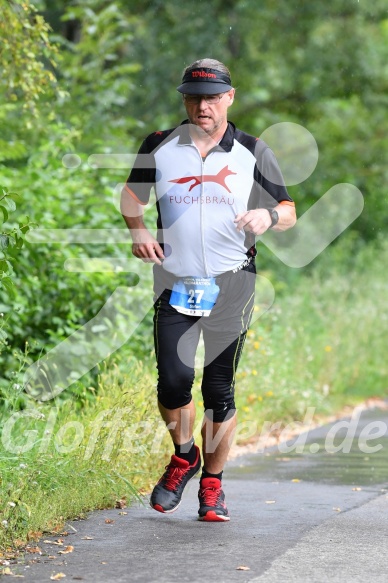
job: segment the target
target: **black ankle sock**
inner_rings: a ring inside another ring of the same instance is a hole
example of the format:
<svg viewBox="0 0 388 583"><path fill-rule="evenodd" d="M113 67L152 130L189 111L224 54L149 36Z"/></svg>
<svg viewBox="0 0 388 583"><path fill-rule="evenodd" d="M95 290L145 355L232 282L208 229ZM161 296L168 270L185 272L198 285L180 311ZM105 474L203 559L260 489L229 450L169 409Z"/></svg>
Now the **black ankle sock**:
<svg viewBox="0 0 388 583"><path fill-rule="evenodd" d="M190 441L184 444L174 444L175 450L175 454L176 456L189 462L192 466L196 458L196 449L194 443L194 437Z"/></svg>
<svg viewBox="0 0 388 583"><path fill-rule="evenodd" d="M222 479L223 471L217 474L213 474L206 471L204 467L203 466L202 471L201 479L206 478L216 478L220 480L221 481Z"/></svg>

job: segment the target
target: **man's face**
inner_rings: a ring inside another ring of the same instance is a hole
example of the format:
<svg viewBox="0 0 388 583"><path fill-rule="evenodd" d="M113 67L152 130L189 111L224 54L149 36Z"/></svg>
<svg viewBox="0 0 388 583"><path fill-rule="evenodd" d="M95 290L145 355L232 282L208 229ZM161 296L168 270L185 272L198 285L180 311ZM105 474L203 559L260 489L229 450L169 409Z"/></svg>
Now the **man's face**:
<svg viewBox="0 0 388 583"><path fill-rule="evenodd" d="M228 92L217 95L222 98L216 103L208 104L205 98L212 98L215 96L200 96L184 95L183 100L189 120L194 125L198 126L210 136L214 135L226 124L227 118L227 111L233 101L235 90L231 88Z"/></svg>

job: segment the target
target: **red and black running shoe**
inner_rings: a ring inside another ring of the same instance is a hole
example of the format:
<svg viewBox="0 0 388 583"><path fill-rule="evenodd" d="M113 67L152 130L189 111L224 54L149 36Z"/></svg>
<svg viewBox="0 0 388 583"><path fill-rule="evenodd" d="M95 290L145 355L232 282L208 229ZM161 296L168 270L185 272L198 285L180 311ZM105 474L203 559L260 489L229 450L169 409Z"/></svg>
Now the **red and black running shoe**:
<svg viewBox="0 0 388 583"><path fill-rule="evenodd" d="M220 479L208 477L209 478L202 478L200 482L200 487L198 495L200 505L198 513L199 514L198 521L220 522L229 521L230 519L225 502L225 496L223 491L221 488L221 483Z"/></svg>
<svg viewBox="0 0 388 583"><path fill-rule="evenodd" d="M201 468L201 460L199 447L195 446L197 455L194 464L190 465L187 461L180 458L175 455L172 455L170 463L166 466L166 470L153 490L150 500L151 507L160 512L165 513L170 513L176 510L180 504L184 488L190 479L194 477Z"/></svg>

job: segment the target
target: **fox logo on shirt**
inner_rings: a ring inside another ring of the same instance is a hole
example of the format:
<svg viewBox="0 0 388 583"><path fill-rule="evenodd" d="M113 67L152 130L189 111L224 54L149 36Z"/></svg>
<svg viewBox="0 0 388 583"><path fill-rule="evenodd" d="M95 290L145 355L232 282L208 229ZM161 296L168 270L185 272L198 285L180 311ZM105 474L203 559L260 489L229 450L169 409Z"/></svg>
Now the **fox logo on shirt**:
<svg viewBox="0 0 388 583"><path fill-rule="evenodd" d="M237 173L230 170L227 165L217 174L213 175L209 175L189 176L171 180L168 182L175 182L173 183L183 184L193 182L189 188L189 192L196 186L202 183L207 182L214 182L225 188L227 192L231 193L231 191L226 184L225 180L228 176L233 175Z"/></svg>

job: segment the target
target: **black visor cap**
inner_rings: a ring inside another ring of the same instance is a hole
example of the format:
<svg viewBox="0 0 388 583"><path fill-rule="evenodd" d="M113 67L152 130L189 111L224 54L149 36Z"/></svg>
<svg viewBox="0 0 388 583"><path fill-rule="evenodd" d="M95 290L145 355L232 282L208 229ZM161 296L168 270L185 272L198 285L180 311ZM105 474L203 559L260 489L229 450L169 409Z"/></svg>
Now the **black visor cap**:
<svg viewBox="0 0 388 583"><path fill-rule="evenodd" d="M178 92L185 94L200 95L210 95L224 93L232 89L231 80L229 75L215 69L200 67L186 72L182 80L182 84L177 88Z"/></svg>

